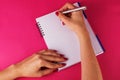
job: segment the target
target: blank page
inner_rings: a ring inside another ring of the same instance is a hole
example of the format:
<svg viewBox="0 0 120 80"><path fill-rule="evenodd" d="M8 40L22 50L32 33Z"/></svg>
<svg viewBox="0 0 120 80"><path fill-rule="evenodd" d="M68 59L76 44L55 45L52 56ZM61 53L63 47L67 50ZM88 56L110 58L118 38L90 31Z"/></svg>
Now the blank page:
<svg viewBox="0 0 120 80"><path fill-rule="evenodd" d="M51 13L46 15L38 18L36 20L40 29L42 34L43 34L43 37L48 48L49 49L53 49L58 51L64 55L68 58L68 62L67 60L66 63L67 65L64 67L60 69L62 69L66 68L79 62L80 62L80 44L76 35L76 34L69 29L68 28L66 25L63 26L61 21L60 20L56 15L55 12L53 12ZM84 20L88 31L91 39L92 44L94 51L96 54L97 55L103 53L103 49L102 48L93 31L92 30L92 29L89 23L85 17L84 16ZM76 5L78 6L77 2Z"/></svg>

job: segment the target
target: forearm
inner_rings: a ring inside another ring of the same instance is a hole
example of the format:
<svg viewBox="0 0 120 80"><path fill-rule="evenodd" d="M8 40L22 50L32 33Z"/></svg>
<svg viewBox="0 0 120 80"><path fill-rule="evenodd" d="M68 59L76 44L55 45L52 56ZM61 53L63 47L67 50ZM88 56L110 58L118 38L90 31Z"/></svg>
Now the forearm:
<svg viewBox="0 0 120 80"><path fill-rule="evenodd" d="M81 59L82 71L82 80L102 80L102 76L99 65L96 58L94 51L92 47L89 35L87 31L88 30L83 30L82 34L77 33L80 43L80 47L81 53L80 51L81 55Z"/></svg>
<svg viewBox="0 0 120 80"><path fill-rule="evenodd" d="M10 66L4 70L0 72L0 80L13 80L17 78L18 76L18 75L15 69L14 65L12 65Z"/></svg>

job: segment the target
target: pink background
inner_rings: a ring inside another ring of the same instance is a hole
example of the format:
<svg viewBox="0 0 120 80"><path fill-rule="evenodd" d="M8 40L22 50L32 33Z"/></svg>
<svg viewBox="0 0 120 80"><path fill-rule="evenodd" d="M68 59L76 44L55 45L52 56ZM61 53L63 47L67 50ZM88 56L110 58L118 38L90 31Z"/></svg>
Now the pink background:
<svg viewBox="0 0 120 80"><path fill-rule="evenodd" d="M39 17L46 14L58 9L62 6L68 1L73 3L77 1L81 2L82 5L86 5L88 9L86 12L89 21L92 27L95 32L99 37L106 51L105 53L97 57L101 67L104 79L105 80L120 80L120 63L119 65L120 57L120 36L119 38L120 30L120 1L118 0L0 0L0 70L1 70L5 68L11 64L18 62L34 53L34 52L38 51L42 49L46 49L47 48L36 26L35 18ZM80 77L81 74L80 63L73 66L58 73L55 73L46 77L40 78L24 78L18 80L80 80L81 76Z"/></svg>

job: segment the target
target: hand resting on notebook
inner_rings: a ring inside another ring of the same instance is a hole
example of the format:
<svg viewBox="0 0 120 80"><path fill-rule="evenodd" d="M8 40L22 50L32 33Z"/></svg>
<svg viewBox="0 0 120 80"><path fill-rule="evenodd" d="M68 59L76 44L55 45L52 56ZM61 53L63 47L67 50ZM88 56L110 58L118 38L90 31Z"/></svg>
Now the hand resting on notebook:
<svg viewBox="0 0 120 80"><path fill-rule="evenodd" d="M49 74L56 71L57 69L62 67L66 65L64 63L60 63L65 61L68 60L54 50L44 50L42 51L35 53L31 56L16 64L14 64L10 66L6 69L0 72L0 80L13 80L20 77L41 77L45 75Z"/></svg>

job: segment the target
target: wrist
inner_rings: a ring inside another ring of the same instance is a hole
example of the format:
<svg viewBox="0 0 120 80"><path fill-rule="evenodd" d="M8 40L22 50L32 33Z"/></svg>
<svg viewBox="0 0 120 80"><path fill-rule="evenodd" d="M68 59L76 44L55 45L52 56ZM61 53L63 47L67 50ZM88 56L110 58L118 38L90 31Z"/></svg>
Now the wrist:
<svg viewBox="0 0 120 80"><path fill-rule="evenodd" d="M15 65L12 65L8 67L6 71L7 73L8 71L9 77L10 75L9 79L13 80L19 77L20 77L19 72L18 73L17 69ZM10 73L10 74L9 75L9 73Z"/></svg>
<svg viewBox="0 0 120 80"><path fill-rule="evenodd" d="M89 34L85 26L81 27L79 27L75 32L77 36L82 37L89 36Z"/></svg>
<svg viewBox="0 0 120 80"><path fill-rule="evenodd" d="M13 80L19 77L19 76L14 65L12 65L8 67L7 68L0 72L0 80Z"/></svg>

